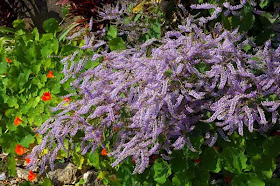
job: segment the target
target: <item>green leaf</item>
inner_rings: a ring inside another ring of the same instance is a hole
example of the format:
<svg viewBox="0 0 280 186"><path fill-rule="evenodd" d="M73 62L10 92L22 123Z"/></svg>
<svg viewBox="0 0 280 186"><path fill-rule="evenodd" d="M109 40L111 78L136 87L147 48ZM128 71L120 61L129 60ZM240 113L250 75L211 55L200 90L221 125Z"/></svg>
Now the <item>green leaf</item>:
<svg viewBox="0 0 280 186"><path fill-rule="evenodd" d="M54 32L58 31L59 27L58 21L54 18L50 18L43 22L43 26L44 30L48 33L56 33Z"/></svg>
<svg viewBox="0 0 280 186"><path fill-rule="evenodd" d="M35 139L33 135L29 134L30 135L27 135L23 138L21 139L20 144L21 145L24 147L28 148L30 144L34 143Z"/></svg>
<svg viewBox="0 0 280 186"><path fill-rule="evenodd" d="M279 149L280 143L280 138L278 137L270 137L266 139L263 144L263 151L265 155L270 156L274 158L276 158L280 153L280 147Z"/></svg>
<svg viewBox="0 0 280 186"><path fill-rule="evenodd" d="M8 164L9 175L13 177L16 176L16 164L15 157L13 155L9 155Z"/></svg>
<svg viewBox="0 0 280 186"><path fill-rule="evenodd" d="M76 153L74 153L73 156L73 160L74 164L79 168L77 169L82 169L82 164L83 166L84 160L85 160L83 156Z"/></svg>
<svg viewBox="0 0 280 186"><path fill-rule="evenodd" d="M221 158L224 169L228 171L233 173L238 174L242 173L242 170L246 168L247 164L246 165L247 157L243 154L245 153L235 148L231 147L226 147L221 154Z"/></svg>
<svg viewBox="0 0 280 186"><path fill-rule="evenodd" d="M152 175L155 181L161 184L164 184L169 176L171 175L171 169L169 164L165 161L161 159L157 159L154 164L152 168Z"/></svg>
<svg viewBox="0 0 280 186"><path fill-rule="evenodd" d="M115 38L111 40L108 42L110 50L112 51L116 50L118 51L126 49L126 47L125 43L123 39L119 37L118 37L116 38Z"/></svg>
<svg viewBox="0 0 280 186"><path fill-rule="evenodd" d="M0 61L0 75L1 75L7 72L7 64L5 63L1 63Z"/></svg>
<svg viewBox="0 0 280 186"><path fill-rule="evenodd" d="M106 34L110 37L108 38L111 39L117 38L117 32L118 34L117 28L111 25L110 26L108 30L108 34Z"/></svg>
<svg viewBox="0 0 280 186"><path fill-rule="evenodd" d="M90 153L88 156L87 161L90 166L94 166L96 169L100 169L100 165L99 154L97 150L93 153Z"/></svg>
<svg viewBox="0 0 280 186"><path fill-rule="evenodd" d="M143 14L138 13L134 18L134 22L137 22L142 15Z"/></svg>
<svg viewBox="0 0 280 186"><path fill-rule="evenodd" d="M265 186L265 183L261 180L254 174L248 173L244 173L234 176L233 180L232 181L232 185L235 186Z"/></svg>
<svg viewBox="0 0 280 186"><path fill-rule="evenodd" d="M22 20L18 19L14 21L13 20L13 24L12 22L14 28L17 29L24 29L25 27L25 22Z"/></svg>
<svg viewBox="0 0 280 186"><path fill-rule="evenodd" d="M32 32L34 36L35 40L35 41L39 41L40 37L39 32L37 28L34 28L34 30Z"/></svg>
<svg viewBox="0 0 280 186"><path fill-rule="evenodd" d="M275 159L271 157L264 155L259 158L252 158L251 160L253 167L254 170L259 177L262 178L266 179L267 178L272 178L273 173L276 168Z"/></svg>
<svg viewBox="0 0 280 186"><path fill-rule="evenodd" d="M210 171L217 173L221 170L220 162L219 160L217 151L213 148L208 148L202 153L201 157L201 161L200 166Z"/></svg>
<svg viewBox="0 0 280 186"><path fill-rule="evenodd" d="M42 186L52 186L51 180L49 178L45 178L43 184L42 182Z"/></svg>
<svg viewBox="0 0 280 186"><path fill-rule="evenodd" d="M32 186L32 183L28 181L27 181L20 183L19 186Z"/></svg>
<svg viewBox="0 0 280 186"><path fill-rule="evenodd" d="M269 3L270 5L270 0L259 0L259 6L263 9L267 7L268 7Z"/></svg>
<svg viewBox="0 0 280 186"><path fill-rule="evenodd" d="M239 32L248 32L253 26L255 22L255 17L253 13L251 12L247 14L246 14L244 18L242 20L240 24Z"/></svg>
<svg viewBox="0 0 280 186"><path fill-rule="evenodd" d="M10 97L7 101L7 103L9 107L13 107L18 108L19 106L17 102L17 98L13 97Z"/></svg>

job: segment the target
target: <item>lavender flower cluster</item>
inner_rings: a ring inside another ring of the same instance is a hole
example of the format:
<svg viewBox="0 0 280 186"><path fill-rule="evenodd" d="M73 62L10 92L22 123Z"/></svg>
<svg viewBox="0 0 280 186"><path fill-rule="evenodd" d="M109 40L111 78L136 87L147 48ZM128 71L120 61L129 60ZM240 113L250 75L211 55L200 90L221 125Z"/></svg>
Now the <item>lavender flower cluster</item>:
<svg viewBox="0 0 280 186"><path fill-rule="evenodd" d="M259 15L263 13L264 12L259 10L255 7L257 7L257 3L253 0L240 0L240 3L236 5L232 5L229 1L221 2L218 0L214 3L216 4L207 3L199 4L193 4L190 6L192 9L207 10L214 9L214 10L211 15L212 16L206 17L201 17L198 19L199 23L199 25L204 25L204 24L217 18L217 17L225 8L224 14L225 16L229 16L231 14L234 16L239 16L241 11L247 3L251 6L253 7L253 11L254 13Z"/></svg>
<svg viewBox="0 0 280 186"><path fill-rule="evenodd" d="M192 145L189 137L199 122L210 123L216 125L217 131L210 131L205 134L205 143L210 146L214 145L218 137L218 132L224 140L236 130L242 136L244 128L251 132L265 132L278 122L279 118L278 114L280 87L280 47L273 49L268 41L263 48L255 47L252 55L247 53L243 49L244 45L251 42L239 35L237 30L224 32L221 26L216 28L217 35L205 34L202 29L195 24L193 17L188 17L185 25L180 25L178 31L168 31L163 38L149 40L137 48L133 48L117 52L105 52L96 53L88 63L103 58L103 62L96 67L85 71L84 67L88 60L85 58L78 60L75 54L62 60L65 66L63 72L65 76L64 82L72 78L71 86L77 90L77 95L68 95L64 97L75 96L76 101L72 101L67 105L63 102L53 109L57 114L45 122L38 131L44 136L42 142L32 150L29 168L33 169L37 166L40 153L45 149L50 150L41 159L41 172L48 161L53 169L53 163L60 149L68 150L63 142L66 138L71 140L80 129L85 135L81 139L81 154L96 150L100 146L105 147L104 141L116 138L109 150L109 156L114 157L115 161L111 166L116 166L131 155L135 161L134 173L142 173L149 164L149 157L160 152L164 158L169 159L173 149L182 149L186 144L191 151L196 151ZM207 118L204 113L210 112L211 116ZM111 135L103 137L104 131ZM114 127L118 127L118 132L114 132Z"/></svg>

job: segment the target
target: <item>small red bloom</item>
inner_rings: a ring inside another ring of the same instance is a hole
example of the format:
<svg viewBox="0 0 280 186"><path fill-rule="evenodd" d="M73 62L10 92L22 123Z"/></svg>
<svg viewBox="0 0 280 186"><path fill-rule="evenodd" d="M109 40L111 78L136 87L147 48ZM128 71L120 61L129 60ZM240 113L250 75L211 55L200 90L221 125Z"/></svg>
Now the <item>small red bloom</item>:
<svg viewBox="0 0 280 186"><path fill-rule="evenodd" d="M201 162L202 161L198 158L193 160L193 161L197 163Z"/></svg>
<svg viewBox="0 0 280 186"><path fill-rule="evenodd" d="M104 156L106 156L108 153L106 149L102 149L101 155Z"/></svg>
<svg viewBox="0 0 280 186"><path fill-rule="evenodd" d="M6 62L8 63L12 63L12 60L7 57L6 58Z"/></svg>
<svg viewBox="0 0 280 186"><path fill-rule="evenodd" d="M22 155L26 153L27 152L26 148L25 148L20 145L18 143L15 149L16 154L18 155Z"/></svg>
<svg viewBox="0 0 280 186"><path fill-rule="evenodd" d="M68 97L62 99L66 102L71 102L71 99Z"/></svg>
<svg viewBox="0 0 280 186"><path fill-rule="evenodd" d="M47 78L54 78L55 77L52 72L51 69L47 75Z"/></svg>
<svg viewBox="0 0 280 186"><path fill-rule="evenodd" d="M114 127L113 130L113 132L117 132L118 128L119 127Z"/></svg>
<svg viewBox="0 0 280 186"><path fill-rule="evenodd" d="M155 155L151 156L151 158L150 163L153 164L157 158L157 157L158 156Z"/></svg>
<svg viewBox="0 0 280 186"><path fill-rule="evenodd" d="M42 97L43 102L44 101L51 100L51 94L49 92L45 92L43 96Z"/></svg>
<svg viewBox="0 0 280 186"><path fill-rule="evenodd" d="M38 133L34 136L37 137L39 136L39 133Z"/></svg>
<svg viewBox="0 0 280 186"><path fill-rule="evenodd" d="M135 161L132 155L131 157L132 163L136 164L135 163Z"/></svg>
<svg viewBox="0 0 280 186"><path fill-rule="evenodd" d="M17 126L22 123L22 120L20 118L16 116L14 121L14 125Z"/></svg>
<svg viewBox="0 0 280 186"><path fill-rule="evenodd" d="M5 76L7 76L7 73L5 73Z"/></svg>
<svg viewBox="0 0 280 186"><path fill-rule="evenodd" d="M26 158L25 160L27 164L29 164L31 160L30 158Z"/></svg>
<svg viewBox="0 0 280 186"><path fill-rule="evenodd" d="M224 177L224 182L227 183L231 181L232 180L232 176L227 176L229 177Z"/></svg>
<svg viewBox="0 0 280 186"><path fill-rule="evenodd" d="M219 152L219 147L215 146L212 146L217 150L215 151Z"/></svg>
<svg viewBox="0 0 280 186"><path fill-rule="evenodd" d="M35 173L32 172L34 171L29 171L28 179L30 182L34 182L32 181L36 178L37 174Z"/></svg>
<svg viewBox="0 0 280 186"><path fill-rule="evenodd" d="M274 136L280 136L280 131L275 131L274 134Z"/></svg>

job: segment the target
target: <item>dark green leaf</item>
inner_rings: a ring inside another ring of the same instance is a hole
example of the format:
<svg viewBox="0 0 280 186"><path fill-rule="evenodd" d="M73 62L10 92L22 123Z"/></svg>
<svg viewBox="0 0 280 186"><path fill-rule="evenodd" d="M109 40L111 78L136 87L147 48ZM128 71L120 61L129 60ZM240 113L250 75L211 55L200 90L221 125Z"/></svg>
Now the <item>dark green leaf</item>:
<svg viewBox="0 0 280 186"><path fill-rule="evenodd" d="M117 50L117 51L126 49L126 47L125 43L123 39L119 37L118 37L116 38L115 38L111 40L108 42L110 49L110 50L115 51L113 50Z"/></svg>
<svg viewBox="0 0 280 186"><path fill-rule="evenodd" d="M58 21L54 18L50 18L43 22L43 27L46 32L51 33L56 33L54 32L58 31L59 26Z"/></svg>
<svg viewBox="0 0 280 186"><path fill-rule="evenodd" d="M240 174L235 176L234 177L232 181L232 185L235 186L265 186L265 183L261 180L254 174L248 173L242 173L244 174Z"/></svg>
<svg viewBox="0 0 280 186"><path fill-rule="evenodd" d="M243 154L245 153L235 148L231 147L226 147L221 154L222 166L223 164L224 169L228 171L237 174L239 174L246 168L247 164L246 166L247 157Z"/></svg>

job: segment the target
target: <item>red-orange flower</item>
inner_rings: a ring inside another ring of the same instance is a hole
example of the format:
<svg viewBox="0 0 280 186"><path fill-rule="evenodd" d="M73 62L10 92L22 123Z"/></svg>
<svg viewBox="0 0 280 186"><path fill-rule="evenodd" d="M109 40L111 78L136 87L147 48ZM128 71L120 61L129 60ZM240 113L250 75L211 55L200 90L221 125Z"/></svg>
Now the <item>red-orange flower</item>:
<svg viewBox="0 0 280 186"><path fill-rule="evenodd" d="M106 156L108 153L106 149L103 149L101 153L101 155Z"/></svg>
<svg viewBox="0 0 280 186"><path fill-rule="evenodd" d="M114 127L113 130L113 132L117 132L118 128L119 127Z"/></svg>
<svg viewBox="0 0 280 186"><path fill-rule="evenodd" d="M192 160L197 163L201 162L201 159L197 158L197 159Z"/></svg>
<svg viewBox="0 0 280 186"><path fill-rule="evenodd" d="M14 122L15 127L16 126L22 123L22 120L17 116L16 115Z"/></svg>
<svg viewBox="0 0 280 186"><path fill-rule="evenodd" d="M132 155L131 158L132 163L136 164L135 163L135 161Z"/></svg>
<svg viewBox="0 0 280 186"><path fill-rule="evenodd" d="M20 145L18 143L15 149L16 154L18 155L22 155L26 153L27 152L26 148L25 148Z"/></svg>
<svg viewBox="0 0 280 186"><path fill-rule="evenodd" d="M43 102L44 101L51 100L51 94L49 92L45 92L43 96L42 97Z"/></svg>
<svg viewBox="0 0 280 186"><path fill-rule="evenodd" d="M226 176L228 177L224 177L224 181L225 183L229 183L232 179L232 176Z"/></svg>
<svg viewBox="0 0 280 186"><path fill-rule="evenodd" d="M29 171L28 179L30 182L34 182L32 181L36 178L37 174L35 173L32 172L34 171Z"/></svg>
<svg viewBox="0 0 280 186"><path fill-rule="evenodd" d="M37 137L39 136L39 133L38 133L34 136Z"/></svg>
<svg viewBox="0 0 280 186"><path fill-rule="evenodd" d="M27 164L29 164L31 160L30 158L26 158L25 160Z"/></svg>
<svg viewBox="0 0 280 186"><path fill-rule="evenodd" d="M47 75L47 78L54 78L55 77L52 72L51 69Z"/></svg>
<svg viewBox="0 0 280 186"><path fill-rule="evenodd" d="M71 99L68 97L67 97L63 99L65 102L71 102Z"/></svg>
<svg viewBox="0 0 280 186"><path fill-rule="evenodd" d="M8 63L12 63L12 60L7 57L6 58L6 62Z"/></svg>

